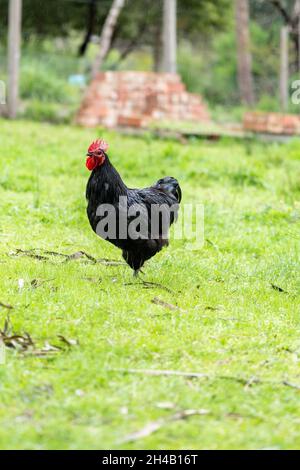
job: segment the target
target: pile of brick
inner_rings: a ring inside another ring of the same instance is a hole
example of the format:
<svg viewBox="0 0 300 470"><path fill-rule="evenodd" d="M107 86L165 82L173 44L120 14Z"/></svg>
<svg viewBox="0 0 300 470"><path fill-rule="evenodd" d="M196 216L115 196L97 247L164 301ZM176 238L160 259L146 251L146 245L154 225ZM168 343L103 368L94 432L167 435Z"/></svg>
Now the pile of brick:
<svg viewBox="0 0 300 470"><path fill-rule="evenodd" d="M300 135L300 116L296 115L284 114L276 113L254 112L247 112L244 117L243 126L246 131L250 131L258 133L272 134L281 135Z"/></svg>
<svg viewBox="0 0 300 470"><path fill-rule="evenodd" d="M146 72L104 72L98 74L89 87L86 93L76 119L78 124L89 127L101 125L111 128L122 126L129 127L146 127L153 122L162 121L177 121L206 122L210 121L209 113L200 96L188 93L183 83L178 75Z"/></svg>

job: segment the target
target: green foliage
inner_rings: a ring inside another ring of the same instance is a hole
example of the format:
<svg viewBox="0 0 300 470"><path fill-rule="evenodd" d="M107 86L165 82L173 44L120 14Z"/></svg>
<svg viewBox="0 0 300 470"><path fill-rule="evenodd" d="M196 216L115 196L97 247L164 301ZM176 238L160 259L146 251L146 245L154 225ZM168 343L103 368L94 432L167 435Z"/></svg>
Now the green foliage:
<svg viewBox="0 0 300 470"><path fill-rule="evenodd" d="M0 365L0 449L148 449L299 449L299 390L299 363L299 314L300 145L297 139L286 145L249 143L191 141L183 145L176 142L128 138L106 131L104 136L110 143L111 158L130 187L144 186L171 172L180 179L185 201L205 204L205 246L197 251L189 251L187 240L172 240L170 246L145 265L145 280L159 284L150 288L132 279L132 272L124 265L94 264L83 258L66 261L64 257L49 255L42 259L16 255L17 248L47 250L70 254L83 250L97 258L122 259L119 250L93 235L86 217L84 192L88 174L84 165L87 146L101 131L0 120L1 148L0 171L0 264L0 301L14 307L9 313L14 334L28 333L40 348L46 343L61 346L57 334L69 340L76 339L79 344L46 356L29 355L7 348L6 365ZM207 374L207 378L191 380L184 377L124 373L119 369L163 369ZM165 420L163 428L149 436L124 445L121 440L157 419ZM168 419L179 410L205 408L209 415L191 417L178 423ZM0 306L0 330L3 326L8 312ZM173 305L174 309L152 302L156 298ZM19 279L24 279L24 288L19 288Z"/></svg>
<svg viewBox="0 0 300 470"><path fill-rule="evenodd" d="M218 34L203 47L197 44L196 46L189 42L181 42L179 52L179 71L190 91L203 94L206 99L213 107L221 104L226 107L239 105L240 99L237 81L237 67L236 40L233 19L232 17L230 26L227 31ZM253 63L253 70L256 95L259 109L279 111L278 85L279 79L279 65L278 38L274 29L265 30L258 23L252 22L251 27L251 32ZM297 112L293 106L292 112Z"/></svg>
<svg viewBox="0 0 300 470"><path fill-rule="evenodd" d="M32 35L56 37L68 36L70 31L74 30L84 32L86 28L90 1L48 0L25 0L23 8L23 28L27 35ZM223 28L226 23L226 14L231 4L231 0L178 0L179 20L179 30L185 37L197 33L212 33L215 28ZM152 42L153 34L157 31L156 24L161 22L163 4L162 0L130 0L121 13L117 30L114 39L130 39L138 34L141 44ZM113 0L96 1L96 17L94 34L99 34ZM0 17L3 22L3 26L7 25L8 0L2 0L0 4ZM3 27L0 35L5 31Z"/></svg>
<svg viewBox="0 0 300 470"><path fill-rule="evenodd" d="M88 2L73 2L66 0L23 0L23 14L22 25L26 35L51 36L67 36L72 29L84 29L85 27L87 6ZM0 5L0 15L3 26L7 26L7 20L8 4L9 0L1 0ZM2 26L1 35L5 30Z"/></svg>
<svg viewBox="0 0 300 470"><path fill-rule="evenodd" d="M205 61L203 55L199 53L195 55L195 49L190 42L186 41L182 41L179 48L178 55L178 71L187 87L191 91L197 93L202 93L204 89L203 81L203 77L202 73L205 66L204 63Z"/></svg>
<svg viewBox="0 0 300 470"><path fill-rule="evenodd" d="M21 117L40 122L61 123L69 123L75 115L76 110L69 106L62 106L56 103L47 102L36 100L31 100L24 103L24 110Z"/></svg>
<svg viewBox="0 0 300 470"><path fill-rule="evenodd" d="M70 45L68 41L73 42L71 34L70 39L53 43L51 40L44 40L39 42L31 41L23 46L21 66L20 93L23 102L20 108L20 114L27 118L40 121L57 122L66 122L71 120L77 107L79 107L82 94L82 90L77 86L69 84L69 76L73 74L80 74L86 70L89 58L79 59L70 54ZM0 77L4 79L6 74L4 57L5 51L0 48Z"/></svg>
<svg viewBox="0 0 300 470"><path fill-rule="evenodd" d="M181 44L179 51L179 72L187 86L189 91L203 94L206 99L213 105L218 103L222 103L226 105L238 103L239 97L236 80L236 56L233 52L235 49L235 36L233 31L218 35L208 46L199 49L187 42Z"/></svg>
<svg viewBox="0 0 300 470"><path fill-rule="evenodd" d="M69 88L64 79L59 77L57 73L48 67L37 67L37 63L26 64L22 69L21 78L21 97L25 99L29 98L46 102L67 102L69 98Z"/></svg>
<svg viewBox="0 0 300 470"><path fill-rule="evenodd" d="M179 33L184 39L199 38L199 34L204 39L211 35L214 36L216 32L227 28L229 19L232 11L232 0L178 0L178 23Z"/></svg>

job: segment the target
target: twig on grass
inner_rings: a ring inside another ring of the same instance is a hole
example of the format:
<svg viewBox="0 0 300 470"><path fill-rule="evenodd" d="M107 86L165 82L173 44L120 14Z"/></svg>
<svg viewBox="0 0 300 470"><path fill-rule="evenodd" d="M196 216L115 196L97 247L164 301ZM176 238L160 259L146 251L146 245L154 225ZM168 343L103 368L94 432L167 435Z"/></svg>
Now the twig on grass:
<svg viewBox="0 0 300 470"><path fill-rule="evenodd" d="M63 263L84 258L95 264L102 264L108 266L115 266L124 265L124 263L120 261L116 260L103 258L97 259L91 255L84 251L79 251L74 253L70 255L52 251L44 250L36 248L37 249L24 250L20 249L16 249L15 252L10 252L9 255L12 256L26 256L41 261L46 261L51 262L48 256L54 256L64 258Z"/></svg>
<svg viewBox="0 0 300 470"><path fill-rule="evenodd" d="M78 345L78 341L73 339L67 339L65 336L61 335L57 335L60 341L67 345L70 348L74 346Z"/></svg>
<svg viewBox="0 0 300 470"><path fill-rule="evenodd" d="M174 311L179 311L185 313L187 313L187 311L182 309L181 308L177 306L166 302L162 300L157 297L156 297L151 300L152 303L168 309Z"/></svg>
<svg viewBox="0 0 300 470"><path fill-rule="evenodd" d="M159 283L154 282L144 281L142 279L142 284L143 284L145 288L155 288L155 287L163 289L172 294L174 294L174 291L173 291L169 288Z"/></svg>
<svg viewBox="0 0 300 470"><path fill-rule="evenodd" d="M0 302L0 307L10 310L14 309L13 308L13 306L11 306L11 305Z"/></svg>
<svg viewBox="0 0 300 470"><path fill-rule="evenodd" d="M134 286L132 287L139 286L143 286L143 288L148 289L153 289L158 288L164 290L169 293L172 294L176 294L171 289L159 283L152 282L148 281L141 280L141 282L134 282L126 283L123 285L128 286Z"/></svg>
<svg viewBox="0 0 300 470"><path fill-rule="evenodd" d="M133 374L137 374L153 376L178 376L190 378L208 378L210 377L206 374L193 372L187 372L170 370L166 370L144 369L123 369L117 368L119 369L108 369L108 371L124 373Z"/></svg>
<svg viewBox="0 0 300 470"><path fill-rule="evenodd" d="M90 255L84 251L79 251L69 255L65 255L66 259L65 262L71 261L72 260L76 260L82 258L87 258L87 259L95 264L97 263L97 260L91 255Z"/></svg>
<svg viewBox="0 0 300 470"><path fill-rule="evenodd" d="M23 334L16 334L12 332L12 327L9 316L7 317L2 331L0 328L0 339L4 346L8 348L16 350L24 356L31 356L42 357L52 355L67 350L63 346L53 345L46 341L42 347L37 347L36 342L32 338L30 334L26 332ZM66 346L69 348L78 344L79 343L75 340L66 339L63 335L58 335L58 339Z"/></svg>
<svg viewBox="0 0 300 470"><path fill-rule="evenodd" d="M55 280L54 278L50 279L43 280L37 279L33 279L30 283L32 288L36 289L44 285L44 284Z"/></svg>
<svg viewBox="0 0 300 470"><path fill-rule="evenodd" d="M10 252L9 254L12 256L24 255L25 256L42 261L48 260L49 259L45 256L34 253L35 250L25 250L17 249L16 252Z"/></svg>
<svg viewBox="0 0 300 470"><path fill-rule="evenodd" d="M178 311L184 313L188 313L188 311L177 306L166 302L161 299L157 297L151 300L152 303L173 311ZM240 318L228 317L229 318L221 317L217 317L206 315L199 315L198 318L206 319L216 321L222 321L226 322L231 321L247 323L250 323L245 320L239 319Z"/></svg>
<svg viewBox="0 0 300 470"><path fill-rule="evenodd" d="M293 388L300 391L300 385L295 384L285 381L283 381L282 384L288 387Z"/></svg>
<svg viewBox="0 0 300 470"><path fill-rule="evenodd" d="M188 378L196 378L200 379L204 378L212 380L223 380L232 381L243 385L246 389L251 387L253 385L262 385L285 386L299 390L300 390L300 385L295 384L285 381L278 381L280 382L266 380L262 380L255 377L246 378L235 376L211 375L195 372L189 372L170 370L141 369L121 369L116 368L112 369L107 369L107 371L112 372L116 372L128 374L138 374L148 376L176 376Z"/></svg>
<svg viewBox="0 0 300 470"><path fill-rule="evenodd" d="M148 423L145 427L138 431L129 435L122 439L120 443L126 443L133 442L137 440L145 438L149 436L157 431L163 427L173 422L186 419L193 416L203 416L208 415L211 411L204 409L190 409L186 410L180 411L176 413L165 418L161 418L155 421Z"/></svg>
<svg viewBox="0 0 300 470"><path fill-rule="evenodd" d="M281 287L276 285L272 283L271 284L272 289L273 289L278 292L283 293L287 293L287 291L286 291L282 288Z"/></svg>

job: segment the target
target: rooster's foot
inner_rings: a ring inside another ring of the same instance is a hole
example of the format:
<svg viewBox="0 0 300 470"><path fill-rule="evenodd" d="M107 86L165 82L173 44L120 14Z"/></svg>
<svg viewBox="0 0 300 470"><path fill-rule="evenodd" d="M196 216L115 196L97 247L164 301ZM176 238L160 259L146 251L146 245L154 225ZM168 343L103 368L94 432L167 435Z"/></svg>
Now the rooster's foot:
<svg viewBox="0 0 300 470"><path fill-rule="evenodd" d="M138 278L140 273L144 275L145 273L140 269L138 269L134 271L133 276L134 278Z"/></svg>

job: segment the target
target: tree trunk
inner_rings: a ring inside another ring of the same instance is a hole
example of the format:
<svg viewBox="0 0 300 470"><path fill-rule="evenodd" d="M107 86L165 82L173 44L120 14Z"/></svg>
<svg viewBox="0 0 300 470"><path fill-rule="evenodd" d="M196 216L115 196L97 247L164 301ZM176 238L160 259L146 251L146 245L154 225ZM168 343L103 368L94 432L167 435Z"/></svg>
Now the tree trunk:
<svg viewBox="0 0 300 470"><path fill-rule="evenodd" d="M5 82L0 80L0 115L1 117L2 113L1 105L6 105L6 87Z"/></svg>
<svg viewBox="0 0 300 470"><path fill-rule="evenodd" d="M291 64L293 73L300 72L300 0L295 0L293 10L290 14L285 4L282 3L281 0L270 0L270 1L278 11L281 15L283 19L285 24L290 27L290 37L292 41L294 47L295 55Z"/></svg>
<svg viewBox="0 0 300 470"><path fill-rule="evenodd" d="M288 26L283 26L281 29L280 53L280 103L282 111L287 111L288 105L288 100L289 96L288 91L289 69L288 48L288 44L289 30Z"/></svg>
<svg viewBox="0 0 300 470"><path fill-rule="evenodd" d="M300 71L300 0L296 0L295 2L294 11L296 27L296 31L295 33L297 37L296 45L297 61L297 68L298 74Z"/></svg>
<svg viewBox="0 0 300 470"><path fill-rule="evenodd" d="M81 57L85 55L87 49L91 39L93 32L95 24L97 10L96 5L96 0L90 0L90 4L88 6L87 30L86 34L82 43L79 48L78 53L79 56Z"/></svg>
<svg viewBox="0 0 300 470"><path fill-rule="evenodd" d="M125 0L114 0L104 24L101 34L100 41L100 48L98 53L95 59L92 69L92 78L95 78L97 74L101 68L104 60L108 53L110 49L112 39L114 30L119 16L125 4Z"/></svg>
<svg viewBox="0 0 300 470"><path fill-rule="evenodd" d="M249 7L248 0L236 0L236 28L237 44L238 66L238 81L241 99L243 103L249 106L253 105L255 100L253 87L252 64L252 58L250 44L249 19Z"/></svg>
<svg viewBox="0 0 300 470"><path fill-rule="evenodd" d="M153 70L156 72L161 72L163 69L163 59L162 55L163 49L163 41L162 34L161 25L157 22L153 44Z"/></svg>
<svg viewBox="0 0 300 470"><path fill-rule="evenodd" d="M8 117L12 119L16 118L18 109L19 87L19 75L20 55L21 33L22 4L22 0L10 0L9 5L9 20L8 43L8 113Z"/></svg>
<svg viewBox="0 0 300 470"><path fill-rule="evenodd" d="M165 72L170 73L176 73L177 69L177 0L164 0L163 23L163 67Z"/></svg>

